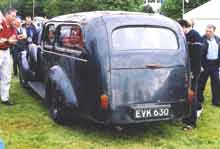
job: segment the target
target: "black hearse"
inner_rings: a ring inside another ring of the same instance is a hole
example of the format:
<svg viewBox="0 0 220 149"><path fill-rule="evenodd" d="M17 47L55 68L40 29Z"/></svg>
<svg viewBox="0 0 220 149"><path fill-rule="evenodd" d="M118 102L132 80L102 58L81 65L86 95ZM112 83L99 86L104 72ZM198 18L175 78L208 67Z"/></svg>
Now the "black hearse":
<svg viewBox="0 0 220 149"><path fill-rule="evenodd" d="M190 109L190 105L187 99L189 83L189 71L188 54L186 49L184 36L178 24L174 21L164 16L130 12L99 11L97 12L87 12L71 14L56 17L45 23L38 45L30 45L28 50L22 52L19 61L20 75L19 73L20 83L25 87L30 87L40 95L48 106L51 116L56 122L61 123L71 118L78 116L100 123L106 124L119 125L141 123L151 121L172 120L181 119L188 115Z"/></svg>

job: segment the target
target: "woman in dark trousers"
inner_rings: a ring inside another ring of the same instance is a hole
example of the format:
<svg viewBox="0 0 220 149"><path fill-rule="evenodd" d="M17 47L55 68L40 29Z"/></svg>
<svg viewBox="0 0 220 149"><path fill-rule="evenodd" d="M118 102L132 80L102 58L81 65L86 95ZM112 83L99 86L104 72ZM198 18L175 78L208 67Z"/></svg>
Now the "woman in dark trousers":
<svg viewBox="0 0 220 149"><path fill-rule="evenodd" d="M189 90L192 95L190 100L191 102L191 112L190 116L184 119L183 122L184 124L185 122L186 126L184 129L185 130L191 130L191 129L196 127L197 116L197 112L200 108L201 110L201 105L198 100L197 98L198 82L199 77L201 69L201 60L202 42L203 41L202 38L198 32L193 29L191 24L185 20L180 20L179 23L182 27L185 34L187 43L189 50L190 67L191 75L191 86Z"/></svg>

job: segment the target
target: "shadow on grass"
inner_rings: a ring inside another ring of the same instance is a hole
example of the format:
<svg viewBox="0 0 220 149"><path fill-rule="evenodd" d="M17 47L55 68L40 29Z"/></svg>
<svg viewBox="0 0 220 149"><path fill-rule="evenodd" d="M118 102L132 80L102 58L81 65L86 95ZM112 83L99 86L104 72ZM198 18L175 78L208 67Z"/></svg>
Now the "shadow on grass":
<svg viewBox="0 0 220 149"><path fill-rule="evenodd" d="M175 122L166 121L158 122L151 122L143 124L138 124L126 126L123 126L124 129L120 131L114 127L112 126L106 126L101 124L97 124L90 121L81 119L78 119L74 121L71 121L64 126L61 126L61 129L63 129L67 130L70 136L75 134L79 134L85 138L89 140L93 140L95 142L102 143L103 141L104 140L108 142L112 142L112 140L117 139L118 142L122 141L121 144L124 144L128 142L129 142L138 143L136 142L142 143L147 140L146 139L146 138L156 143L161 138L168 138L174 136L174 132L172 131L177 131L179 126L180 128L182 124ZM43 105L43 101L42 100L33 90L29 89L23 89L29 96L33 97L34 100L38 100L38 106L41 106L40 110L41 109L45 109L42 111L48 111L47 107ZM60 127L57 125L55 125L55 129L56 128ZM126 142L124 143L123 143L124 140ZM47 112L48 114L49 116L49 112Z"/></svg>
<svg viewBox="0 0 220 149"><path fill-rule="evenodd" d="M174 135L173 129L176 132L181 125L180 123L167 121L161 122L150 122L143 124L138 124L126 126L123 127L123 130L120 130L120 131L113 126L106 126L101 124L97 124L90 121L80 119L74 122L70 122L64 127L70 131L77 132L84 136L87 136L90 140L94 135L94 141L99 142L99 140L103 140L110 141L110 143L112 139L118 139L119 142L123 140L123 141L134 142L142 142L146 141L146 138L152 141L151 138L155 139L153 141L157 141L157 139L164 138L168 138Z"/></svg>

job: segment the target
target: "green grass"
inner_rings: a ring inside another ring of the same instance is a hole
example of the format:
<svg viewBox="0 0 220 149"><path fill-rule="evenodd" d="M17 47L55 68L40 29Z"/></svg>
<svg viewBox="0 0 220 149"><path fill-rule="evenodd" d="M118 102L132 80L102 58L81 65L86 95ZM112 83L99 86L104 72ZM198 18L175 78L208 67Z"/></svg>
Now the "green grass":
<svg viewBox="0 0 220 149"><path fill-rule="evenodd" d="M80 122L74 123L69 126L62 126L58 125L52 121L48 114L48 110L43 105L37 96L21 88L17 79L13 79L10 94L17 104L10 107L0 104L0 138L3 139L7 149L33 149L37 148L44 149L88 149L104 148L117 149L128 149L151 148L169 148L167 149L186 148L200 149L220 148L220 108L212 107L210 99L210 91L209 86L206 90L206 97L204 110L198 121L198 127L194 130L190 132L186 132L182 131L182 124L179 122L170 122L150 123L143 126L128 129L123 132L118 132L112 129L93 124L89 122Z"/></svg>

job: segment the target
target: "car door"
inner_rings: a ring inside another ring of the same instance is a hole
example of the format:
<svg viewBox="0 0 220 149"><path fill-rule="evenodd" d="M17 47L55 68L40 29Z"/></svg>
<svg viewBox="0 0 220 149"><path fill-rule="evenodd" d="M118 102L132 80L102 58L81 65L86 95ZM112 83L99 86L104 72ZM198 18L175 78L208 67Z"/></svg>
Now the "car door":
<svg viewBox="0 0 220 149"><path fill-rule="evenodd" d="M119 27L112 32L112 36L111 75L113 105L124 105L138 103L169 103L181 101L186 99L187 87L187 56L185 46L180 44L180 41L176 33L171 29L163 27L153 26L126 26L124 27Z"/></svg>
<svg viewBox="0 0 220 149"><path fill-rule="evenodd" d="M51 22L47 24L46 24L43 30L42 37L42 39L40 43L41 51L41 55L40 53L41 59L41 68L43 69L42 74L42 76L45 76L45 80L47 75L48 70L53 64L56 59L56 56L52 53L54 53L54 48L56 37L55 39L56 33L56 24L52 22Z"/></svg>
<svg viewBox="0 0 220 149"><path fill-rule="evenodd" d="M77 98L79 101L80 111L81 109L83 112L83 108L85 104L83 104L84 100L88 94L87 93L87 74L86 70L87 64L87 59L83 39L83 32L82 27L78 24L73 23L69 23L65 24L59 24L56 30L56 40L54 48L54 51L53 51L57 58L53 65L59 65L65 73L72 85L73 89L76 94Z"/></svg>

